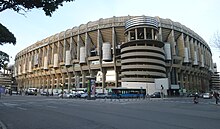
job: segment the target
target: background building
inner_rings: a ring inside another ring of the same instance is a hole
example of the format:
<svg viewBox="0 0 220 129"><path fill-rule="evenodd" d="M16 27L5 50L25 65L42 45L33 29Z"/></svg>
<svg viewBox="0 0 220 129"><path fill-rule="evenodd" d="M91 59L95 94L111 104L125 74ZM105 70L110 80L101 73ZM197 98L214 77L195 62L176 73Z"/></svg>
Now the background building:
<svg viewBox="0 0 220 129"><path fill-rule="evenodd" d="M15 66L11 65L5 68L3 68L3 72L0 71L0 87L4 87L8 92L9 89L13 91L17 91L17 85L16 80L14 74L14 67Z"/></svg>
<svg viewBox="0 0 220 129"><path fill-rule="evenodd" d="M220 76L218 71L217 73L217 67L215 62L214 65L214 72L211 78L211 90L216 91L220 91Z"/></svg>
<svg viewBox="0 0 220 129"><path fill-rule="evenodd" d="M154 84L156 78L168 78L169 84L167 93L171 94L175 91L205 91L209 90L210 81L212 72L212 55L210 47L207 44L200 36L185 26L177 22L174 22L169 19L163 19L158 17L138 16L125 16L123 17L115 17L103 19L87 23L59 33L37 42L26 48L17 54L15 60L15 74L19 88L36 87L42 89L59 89L61 85L66 89L70 90L79 87L86 87L88 78L92 77L96 77L96 84L97 88L124 87L131 85L141 88L140 85L146 84Z"/></svg>

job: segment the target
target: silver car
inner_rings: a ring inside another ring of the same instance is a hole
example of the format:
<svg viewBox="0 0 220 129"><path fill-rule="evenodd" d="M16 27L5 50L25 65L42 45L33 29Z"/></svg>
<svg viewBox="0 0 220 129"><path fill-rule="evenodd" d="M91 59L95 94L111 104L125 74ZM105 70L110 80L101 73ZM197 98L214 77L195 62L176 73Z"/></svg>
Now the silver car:
<svg viewBox="0 0 220 129"><path fill-rule="evenodd" d="M204 93L203 96L204 99L211 99L212 97L213 96L209 93Z"/></svg>

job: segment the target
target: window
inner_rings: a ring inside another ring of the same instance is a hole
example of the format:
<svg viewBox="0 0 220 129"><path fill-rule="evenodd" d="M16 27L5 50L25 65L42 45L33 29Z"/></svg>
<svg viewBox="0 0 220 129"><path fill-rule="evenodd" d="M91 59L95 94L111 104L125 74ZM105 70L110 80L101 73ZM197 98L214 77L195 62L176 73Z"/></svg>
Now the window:
<svg viewBox="0 0 220 129"><path fill-rule="evenodd" d="M138 39L144 39L144 28L139 28L138 27L137 32Z"/></svg>
<svg viewBox="0 0 220 129"><path fill-rule="evenodd" d="M132 30L128 32L130 32L130 40L135 40L135 32L136 31Z"/></svg>

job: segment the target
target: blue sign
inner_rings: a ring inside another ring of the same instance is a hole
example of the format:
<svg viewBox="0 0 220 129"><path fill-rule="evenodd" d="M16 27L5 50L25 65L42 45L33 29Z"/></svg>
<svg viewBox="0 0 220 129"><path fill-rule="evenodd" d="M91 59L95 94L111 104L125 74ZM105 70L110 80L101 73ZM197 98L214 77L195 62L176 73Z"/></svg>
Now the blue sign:
<svg viewBox="0 0 220 129"><path fill-rule="evenodd" d="M5 93L5 88L4 87L0 87L0 93Z"/></svg>

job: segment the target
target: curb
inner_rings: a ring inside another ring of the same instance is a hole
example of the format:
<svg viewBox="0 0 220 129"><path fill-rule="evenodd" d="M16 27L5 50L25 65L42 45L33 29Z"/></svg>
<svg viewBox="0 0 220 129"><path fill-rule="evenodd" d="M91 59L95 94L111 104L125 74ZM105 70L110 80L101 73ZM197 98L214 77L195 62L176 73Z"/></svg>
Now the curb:
<svg viewBox="0 0 220 129"><path fill-rule="evenodd" d="M6 127L0 119L0 129L8 129Z"/></svg>

